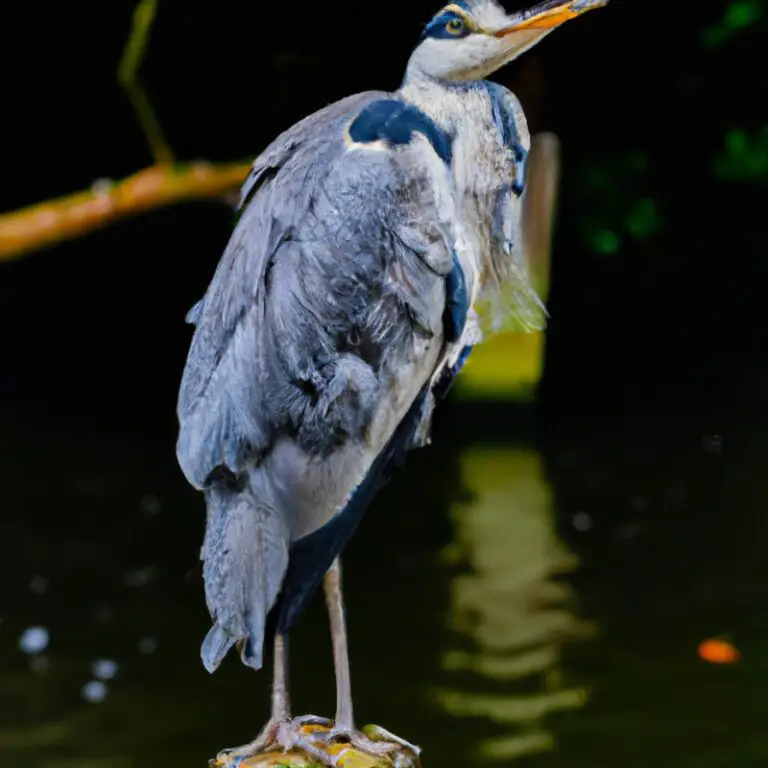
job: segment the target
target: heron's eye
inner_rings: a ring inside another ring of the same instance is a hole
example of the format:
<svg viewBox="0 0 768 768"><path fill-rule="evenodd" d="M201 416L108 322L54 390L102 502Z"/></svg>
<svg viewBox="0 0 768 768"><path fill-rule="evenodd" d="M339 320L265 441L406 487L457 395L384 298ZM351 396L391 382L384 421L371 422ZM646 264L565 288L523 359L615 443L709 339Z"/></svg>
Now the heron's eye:
<svg viewBox="0 0 768 768"><path fill-rule="evenodd" d="M459 35L463 33L465 28L465 25L463 20L457 17L452 17L446 24L446 30L452 35Z"/></svg>

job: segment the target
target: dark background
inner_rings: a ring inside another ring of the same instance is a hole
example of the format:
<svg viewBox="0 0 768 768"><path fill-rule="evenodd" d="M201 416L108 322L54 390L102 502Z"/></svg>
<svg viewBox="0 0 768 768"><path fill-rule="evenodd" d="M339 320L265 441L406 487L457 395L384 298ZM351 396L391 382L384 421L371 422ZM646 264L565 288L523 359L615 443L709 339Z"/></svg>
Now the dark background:
<svg viewBox="0 0 768 768"><path fill-rule="evenodd" d="M534 130L553 130L562 139L564 168L550 307L551 317L542 410L548 424L612 424L738 402L764 372L765 158L766 83L764 19L735 30L722 22L730 5L719 0L692 4L616 0L607 8L570 23L496 78L521 92ZM173 418L175 391L190 335L183 314L203 293L228 236L232 217L227 207L201 203L155 213L1 268L0 325L4 330L1 393L5 408L57 422L144 425ZM434 11L432 3L260 3L237 0L193 4L167 0L162 2L141 76L178 158L226 160L251 157L296 119L344 95L369 88L396 89L421 25ZM2 27L3 117L0 129L1 211L86 187L98 177L121 178L151 161L128 102L116 85L115 70L130 23L133 2L7 4ZM726 152L733 131L747 133L750 155ZM625 225L642 206L654 212L634 237ZM606 229L622 238L615 253L599 244Z"/></svg>
<svg viewBox="0 0 768 768"><path fill-rule="evenodd" d="M437 416L434 447L410 457L405 474L381 493L345 556L357 706L361 714L423 744L433 765L454 765L489 734L553 727L560 750L534 767L764 768L768 759L765 520L768 444L765 359L768 145L766 0L613 0L608 7L570 23L494 78L520 92L534 130L552 130L561 139L564 168L554 255L546 369L535 410L451 402ZM228 743L242 742L267 715L268 674L250 675L233 659L214 677L199 665L198 646L208 626L197 559L203 523L202 500L185 483L174 461L176 392L191 333L183 315L202 296L231 230L232 209L208 202L162 210L0 267L0 763L41 768L66 765L189 768ZM392 3L162 0L142 77L178 159L235 160L256 155L278 132L316 108L357 90L397 87L422 25L438 9L426 0ZM142 135L114 75L135 6L130 0L103 2L6 2L0 12L0 212L85 188L100 177L121 178L152 162ZM551 668L503 681L445 668L444 654L474 647L475 636L451 629L461 575L474 569L482 582L469 613L509 616L509 640L531 631L536 647L556 650ZM317 600L297 629L294 681L300 710L333 711L327 629ZM545 690L558 697L556 680L595 690L588 708L551 719L546 708L520 724L436 706L435 687L464 692L458 710L495 691L505 713ZM104 706L92 708L81 695L93 659L106 656L121 664ZM724 668L702 663L695 651L702 638L728 635L744 653L743 664ZM573 614L599 624L600 637L574 651L565 645ZM26 627L47 626L52 645L41 655L21 653L18 640ZM496 479L470 483L471 456L498 449ZM482 554L498 544L511 552L501 575L482 573ZM553 587L560 547L577 553L582 568ZM445 552L463 549L462 566L446 565ZM543 609L551 595L565 595L566 608ZM148 636L158 641L156 653L137 650ZM510 596L496 581L522 585Z"/></svg>

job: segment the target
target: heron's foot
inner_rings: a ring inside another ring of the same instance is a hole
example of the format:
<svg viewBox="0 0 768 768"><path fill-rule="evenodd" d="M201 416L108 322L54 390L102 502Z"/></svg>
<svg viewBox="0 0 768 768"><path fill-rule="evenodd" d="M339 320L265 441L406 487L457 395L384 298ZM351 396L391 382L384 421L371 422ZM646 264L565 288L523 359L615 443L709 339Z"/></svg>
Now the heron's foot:
<svg viewBox="0 0 768 768"><path fill-rule="evenodd" d="M315 727L329 728L332 724L329 720L313 716L304 716L293 719L269 720L255 740L241 747L225 749L209 762L210 768L233 768L268 765L259 759L271 754L289 753L298 748L314 757L321 757L321 753L315 754L305 749L301 742L305 732L310 735Z"/></svg>
<svg viewBox="0 0 768 768"><path fill-rule="evenodd" d="M210 763L213 768L266 768L287 765L308 765L306 761L331 768L419 768L419 748L376 726L367 726L361 730L335 726L331 721L313 716L306 716L289 720L270 722L255 741L243 747L222 752Z"/></svg>
<svg viewBox="0 0 768 768"><path fill-rule="evenodd" d="M363 735L375 742L384 742L397 745L402 749L410 751L417 759L421 752L421 748L393 734L380 726L374 725L366 725L362 730Z"/></svg>
<svg viewBox="0 0 768 768"><path fill-rule="evenodd" d="M328 760L328 765L346 768L390 766L394 768L416 768L420 765L419 760L420 748L400 738L379 726L369 725L360 730L335 724L327 728L319 729L316 733L319 741L327 745L332 758Z"/></svg>

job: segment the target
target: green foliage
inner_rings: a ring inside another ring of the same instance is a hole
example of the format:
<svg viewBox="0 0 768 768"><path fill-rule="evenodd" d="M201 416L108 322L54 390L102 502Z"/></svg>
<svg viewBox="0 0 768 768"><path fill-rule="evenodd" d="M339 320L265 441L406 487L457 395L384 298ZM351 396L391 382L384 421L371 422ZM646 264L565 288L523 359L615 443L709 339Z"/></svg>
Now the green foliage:
<svg viewBox="0 0 768 768"><path fill-rule="evenodd" d="M138 73L145 56L149 38L157 11L158 0L140 0L134 11L131 32L123 52L118 69L118 81L122 86L131 102L156 164L166 165L174 162L174 155L165 137L150 100L138 79Z"/></svg>
<svg viewBox="0 0 768 768"><path fill-rule="evenodd" d="M720 23L707 29L703 32L702 39L705 44L711 47L716 47L724 44L741 31L756 24L763 16L766 9L766 0L733 0L728 6Z"/></svg>
<svg viewBox="0 0 768 768"><path fill-rule="evenodd" d="M582 209L581 234L590 249L601 255L614 255L620 251L623 241L628 238L637 241L649 240L662 229L662 216L657 203L649 192L650 185L647 178L649 166L648 156L640 152L631 152L622 156L596 159L583 169L581 179Z"/></svg>
<svg viewBox="0 0 768 768"><path fill-rule="evenodd" d="M723 152L716 158L713 167L713 171L716 177L727 180L762 182L768 181L768 124L751 134L740 128L732 128L726 133Z"/></svg>
<svg viewBox="0 0 768 768"><path fill-rule="evenodd" d="M643 197L635 202L625 217L625 228L634 239L641 240L646 239L657 233L661 226L661 221L659 212L655 201L649 197Z"/></svg>
<svg viewBox="0 0 768 768"><path fill-rule="evenodd" d="M593 249L600 254L609 255L617 253L621 244L621 239L618 233L610 229L599 229L590 234L590 243Z"/></svg>

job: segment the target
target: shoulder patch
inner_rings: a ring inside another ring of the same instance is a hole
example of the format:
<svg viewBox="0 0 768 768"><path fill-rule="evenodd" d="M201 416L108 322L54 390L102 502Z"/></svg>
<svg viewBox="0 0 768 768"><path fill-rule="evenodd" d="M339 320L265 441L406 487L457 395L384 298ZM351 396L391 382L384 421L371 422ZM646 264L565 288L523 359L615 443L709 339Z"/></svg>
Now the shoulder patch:
<svg viewBox="0 0 768 768"><path fill-rule="evenodd" d="M450 136L438 126L430 117L415 106L394 99L375 101L364 108L350 126L349 136L354 143L369 144L382 140L391 146L401 146L410 143L414 133L420 133L426 137L435 151L446 165L450 165L452 157L452 148Z"/></svg>

